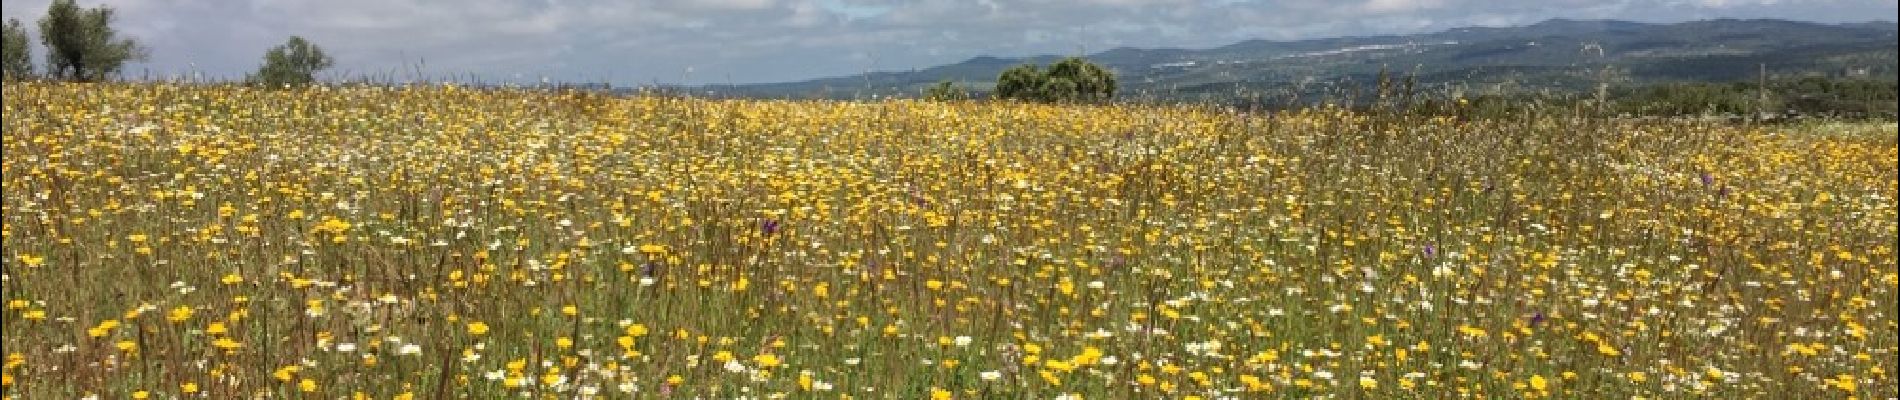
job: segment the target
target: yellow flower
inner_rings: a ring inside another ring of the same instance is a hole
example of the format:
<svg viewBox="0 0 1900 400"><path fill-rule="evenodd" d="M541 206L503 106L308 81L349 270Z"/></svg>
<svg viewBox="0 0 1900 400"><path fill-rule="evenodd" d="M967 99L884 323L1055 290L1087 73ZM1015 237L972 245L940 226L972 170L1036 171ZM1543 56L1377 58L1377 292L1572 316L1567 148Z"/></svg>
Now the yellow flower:
<svg viewBox="0 0 1900 400"><path fill-rule="evenodd" d="M90 337L97 338L103 337L107 335L120 324L117 320L105 320L93 327L88 329L88 334Z"/></svg>
<svg viewBox="0 0 1900 400"><path fill-rule="evenodd" d="M1262 391L1270 389L1272 387L1259 377L1254 375L1242 374L1238 378L1248 391ZM1148 378L1152 381L1152 376Z"/></svg>
<svg viewBox="0 0 1900 400"><path fill-rule="evenodd" d="M1482 339L1488 336L1488 332L1483 329L1466 325L1460 325L1457 329L1460 333L1469 338Z"/></svg>
<svg viewBox="0 0 1900 400"><path fill-rule="evenodd" d="M932 387L931 390L931 394L930 396L932 400L949 400L953 398L953 393L947 390Z"/></svg>
<svg viewBox="0 0 1900 400"><path fill-rule="evenodd" d="M1622 354L1618 349L1605 343L1598 343L1597 349L1600 353L1606 356L1614 357L1619 356Z"/></svg>
<svg viewBox="0 0 1900 400"><path fill-rule="evenodd" d="M467 330L470 334L479 336L488 333L489 329L488 325L482 322L471 322L467 324Z"/></svg>
<svg viewBox="0 0 1900 400"><path fill-rule="evenodd" d="M1539 374L1537 375L1533 375L1529 380L1529 384L1532 389L1539 391L1547 391L1548 383L1547 379Z"/></svg>
<svg viewBox="0 0 1900 400"><path fill-rule="evenodd" d="M28 267L37 267L43 265L45 261L45 257L41 256L36 256L25 254L16 255L16 259Z"/></svg>
<svg viewBox="0 0 1900 400"><path fill-rule="evenodd" d="M316 227L316 230L320 232L327 232L336 235L342 235L353 226L349 223L333 217L327 218Z"/></svg>
<svg viewBox="0 0 1900 400"><path fill-rule="evenodd" d="M1827 380L1831 385L1847 393L1855 393L1858 387L1858 383L1854 375L1848 374L1839 374L1836 378Z"/></svg>
<svg viewBox="0 0 1900 400"><path fill-rule="evenodd" d="M781 360L775 354L768 353L756 355L753 359L753 361L763 368L771 368L779 366L781 364Z"/></svg>
<svg viewBox="0 0 1900 400"><path fill-rule="evenodd" d="M242 344L228 337L221 337L214 340L212 344L214 347L225 350L233 350L242 347Z"/></svg>
<svg viewBox="0 0 1900 400"><path fill-rule="evenodd" d="M312 379L306 378L298 382L298 387L300 391L308 393L309 392L315 392L318 388L317 382Z"/></svg>
<svg viewBox="0 0 1900 400"><path fill-rule="evenodd" d="M1086 346L1081 353L1071 358L1070 362L1078 366L1089 366L1097 363L1104 357L1104 352L1098 348L1091 346Z"/></svg>
<svg viewBox="0 0 1900 400"><path fill-rule="evenodd" d="M168 314L167 319L174 323L181 323L190 319L193 314L193 310L187 306L174 307Z"/></svg>

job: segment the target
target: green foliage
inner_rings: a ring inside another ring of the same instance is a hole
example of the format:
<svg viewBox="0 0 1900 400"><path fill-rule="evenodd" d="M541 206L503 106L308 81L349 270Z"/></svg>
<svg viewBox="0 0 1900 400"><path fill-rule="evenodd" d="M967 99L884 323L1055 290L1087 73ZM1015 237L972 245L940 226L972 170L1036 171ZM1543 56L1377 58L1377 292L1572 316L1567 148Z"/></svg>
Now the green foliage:
<svg viewBox="0 0 1900 400"><path fill-rule="evenodd" d="M1103 67L1078 57L1070 57L1057 62L1044 69L1028 64L1016 66L1006 70L999 75L995 94L996 98L1044 102L1083 103L1106 101L1113 98L1117 89L1117 82L1113 74Z"/></svg>
<svg viewBox="0 0 1900 400"><path fill-rule="evenodd" d="M1043 84L1044 76L1039 67L1029 64L1023 64L1004 70L999 76L994 92L995 97L1001 99L1015 99L1041 101L1040 95Z"/></svg>
<svg viewBox="0 0 1900 400"><path fill-rule="evenodd" d="M957 85L948 80L943 80L925 90L925 99L933 101L953 101L966 100L970 97L967 91L959 85Z"/></svg>
<svg viewBox="0 0 1900 400"><path fill-rule="evenodd" d="M1599 95L1564 91L1505 91L1473 95L1455 91L1419 92L1407 87L1405 79L1393 79L1397 83L1377 91L1347 92L1349 96L1314 99L1303 99L1291 96L1243 98L1226 104L1244 110L1295 110L1320 106L1341 107L1371 114L1403 114L1417 116L1451 116L1474 120L1521 120L1542 115L1666 118L1687 117L1710 117L1734 119L1793 120L1812 118L1891 121L1900 118L1900 82L1887 78L1805 76L1716 83L1635 84L1603 88Z"/></svg>
<svg viewBox="0 0 1900 400"><path fill-rule="evenodd" d="M1771 85L1770 92L1776 96L1775 102L1783 109L1802 114L1823 114L1843 117L1896 119L1896 111L1900 109L1900 83L1893 80L1847 79L1831 79L1810 77L1789 81L1781 81Z"/></svg>
<svg viewBox="0 0 1900 400"><path fill-rule="evenodd" d="M38 21L42 42L47 48L47 72L52 78L88 82L106 80L118 74L126 61L143 60L146 55L144 48L133 39L120 37L111 26L114 10L104 6L81 10L72 0L55 0L49 7L46 15Z"/></svg>
<svg viewBox="0 0 1900 400"><path fill-rule="evenodd" d="M1731 84L1677 84L1657 85L1633 90L1620 98L1615 108L1619 112L1637 115L1703 115L1726 114L1739 115L1751 113L1761 107L1757 92L1749 85L1738 82Z"/></svg>
<svg viewBox="0 0 1900 400"><path fill-rule="evenodd" d="M10 19L5 23L3 35L0 35L0 58L0 67L4 72L4 80L30 79L33 73L33 67L30 57L30 51L27 33L18 19Z"/></svg>
<svg viewBox="0 0 1900 400"><path fill-rule="evenodd" d="M1050 66L1044 83L1047 93L1059 101L1072 102L1090 102L1103 101L1113 98L1117 89L1117 82L1112 73L1100 66L1078 57L1072 57L1060 61Z"/></svg>
<svg viewBox="0 0 1900 400"><path fill-rule="evenodd" d="M1894 119L1899 86L1892 80L1856 79L1837 79L1818 77L1769 80L1765 94L1759 85L1751 82L1668 84L1626 90L1615 99L1616 111L1623 114L1653 116L1706 115L1748 115L1758 111L1773 114L1822 115L1840 117Z"/></svg>
<svg viewBox="0 0 1900 400"><path fill-rule="evenodd" d="M315 73L331 66L333 62L319 47L298 36L291 36L287 42L271 49L264 55L264 64L246 80L252 83L272 87L300 86L315 82Z"/></svg>

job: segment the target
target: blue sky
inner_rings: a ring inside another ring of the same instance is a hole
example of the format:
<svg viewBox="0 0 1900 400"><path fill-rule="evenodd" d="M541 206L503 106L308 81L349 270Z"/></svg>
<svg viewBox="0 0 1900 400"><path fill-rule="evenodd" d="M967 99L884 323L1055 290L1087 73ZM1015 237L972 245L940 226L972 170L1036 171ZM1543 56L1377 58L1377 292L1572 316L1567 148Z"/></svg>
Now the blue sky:
<svg viewBox="0 0 1900 400"><path fill-rule="evenodd" d="M254 68L265 50L292 35L302 35L328 50L337 61L329 77L376 74L405 79L420 73L434 79L475 77L489 82L608 81L618 84L772 82L855 74L870 70L902 70L956 62L979 55L1011 56L1092 52L1118 47L1211 47L1249 39L1283 40L1352 35L1417 33L1458 27L1521 25L1554 18L1671 22L1713 18L1777 18L1824 22L1892 21L1900 7L1896 0L1530 0L896 0L712 0L690 1L469 0L79 0L81 6L110 5L117 9L120 31L142 40L153 52L150 60L126 68L131 75L237 77ZM8 0L0 4L0 14L32 26L50 0Z"/></svg>

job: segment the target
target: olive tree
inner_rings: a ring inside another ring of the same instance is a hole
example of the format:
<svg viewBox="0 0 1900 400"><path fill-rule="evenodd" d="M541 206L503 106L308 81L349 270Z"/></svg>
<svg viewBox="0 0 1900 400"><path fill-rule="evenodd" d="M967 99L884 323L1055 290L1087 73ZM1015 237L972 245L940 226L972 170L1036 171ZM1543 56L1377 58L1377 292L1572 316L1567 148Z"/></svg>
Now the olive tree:
<svg viewBox="0 0 1900 400"><path fill-rule="evenodd" d="M1010 68L1002 72L999 76L995 92L996 98L1043 102L1099 102L1112 99L1117 89L1117 82L1111 71L1077 56L1058 61L1046 68L1025 64Z"/></svg>
<svg viewBox="0 0 1900 400"><path fill-rule="evenodd" d="M285 43L268 50L258 71L249 76L248 82L273 87L300 86L315 82L315 73L331 66L333 61L321 48L298 36L291 36Z"/></svg>
<svg viewBox="0 0 1900 400"><path fill-rule="evenodd" d="M120 37L111 26L115 11L106 5L83 10L72 0L54 0L43 17L38 22L42 44L47 48L46 65L48 75L52 78L86 82L106 80L117 75L127 61L143 60L146 56L146 50L134 39Z"/></svg>
<svg viewBox="0 0 1900 400"><path fill-rule="evenodd" d="M18 19L10 19L5 23L3 36L0 36L0 69L4 69L4 79L9 81L32 78L33 72L28 35Z"/></svg>

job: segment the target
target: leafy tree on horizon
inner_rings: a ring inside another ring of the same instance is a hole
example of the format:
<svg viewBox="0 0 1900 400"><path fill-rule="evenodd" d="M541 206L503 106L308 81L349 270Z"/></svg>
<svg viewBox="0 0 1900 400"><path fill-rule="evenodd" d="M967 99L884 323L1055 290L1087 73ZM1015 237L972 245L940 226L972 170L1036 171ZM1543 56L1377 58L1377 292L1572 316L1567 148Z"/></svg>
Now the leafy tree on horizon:
<svg viewBox="0 0 1900 400"><path fill-rule="evenodd" d="M1043 102L1086 103L1106 101L1113 98L1117 90L1117 82L1111 71L1079 57L1071 57L1059 61L1046 68L1028 64L1012 67L1002 72L999 76L995 92L996 98Z"/></svg>
<svg viewBox="0 0 1900 400"><path fill-rule="evenodd" d="M258 71L247 77L247 82L273 87L298 86L306 85L315 81L315 73L331 66L334 62L321 48L298 36L291 36L285 43L267 50L263 62Z"/></svg>
<svg viewBox="0 0 1900 400"><path fill-rule="evenodd" d="M42 43L47 49L46 69L49 77L84 82L102 81L116 76L127 61L145 60L147 54L145 49L134 39L120 37L111 26L114 10L106 5L83 10L72 0L55 0L49 5L47 14L38 21Z"/></svg>
<svg viewBox="0 0 1900 400"><path fill-rule="evenodd" d="M18 19L9 19L4 26L4 34L0 41L0 69L4 69L4 79L10 81L14 80L29 79L33 78L33 66L31 58L28 35L21 23Z"/></svg>
<svg viewBox="0 0 1900 400"><path fill-rule="evenodd" d="M1039 67L1031 64L1024 64L1008 68L1000 74L994 92L996 99L1011 99L1037 101L1047 101L1041 97L1044 76Z"/></svg>
<svg viewBox="0 0 1900 400"><path fill-rule="evenodd" d="M1112 73L1098 65L1078 57L1069 57L1047 67L1044 83L1044 91L1057 102L1090 102L1105 101L1112 98L1116 91L1117 82Z"/></svg>

